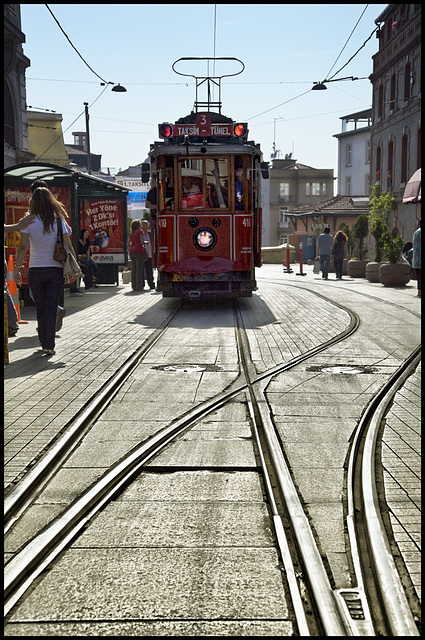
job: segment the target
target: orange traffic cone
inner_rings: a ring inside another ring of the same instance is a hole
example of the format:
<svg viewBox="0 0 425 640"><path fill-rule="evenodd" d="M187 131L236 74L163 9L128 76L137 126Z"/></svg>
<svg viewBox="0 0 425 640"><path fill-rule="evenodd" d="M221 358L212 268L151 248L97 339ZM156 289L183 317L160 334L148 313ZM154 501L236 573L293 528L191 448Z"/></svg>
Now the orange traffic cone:
<svg viewBox="0 0 425 640"><path fill-rule="evenodd" d="M14 304L18 319L18 324L28 324L28 322L21 319L20 312L20 308L16 283L14 279L14 268L13 257L9 256L6 281L7 283L7 287L12 298L13 304Z"/></svg>

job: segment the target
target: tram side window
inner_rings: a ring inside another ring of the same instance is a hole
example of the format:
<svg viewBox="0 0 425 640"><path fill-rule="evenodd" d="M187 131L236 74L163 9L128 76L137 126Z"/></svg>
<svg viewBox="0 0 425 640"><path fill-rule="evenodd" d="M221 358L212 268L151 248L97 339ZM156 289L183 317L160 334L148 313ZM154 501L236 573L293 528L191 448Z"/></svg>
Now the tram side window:
<svg viewBox="0 0 425 640"><path fill-rule="evenodd" d="M242 210L245 208L244 203L244 191L245 193L244 184L244 179L243 158L240 156L235 156L235 161L234 165L235 169L234 184L235 191L234 195L235 201L235 210Z"/></svg>
<svg viewBox="0 0 425 640"><path fill-rule="evenodd" d="M174 172L173 157L164 157L164 163L165 165L162 172L163 178L161 186L160 194L161 200L161 210L174 210Z"/></svg>
<svg viewBox="0 0 425 640"><path fill-rule="evenodd" d="M181 203L182 209L198 209L203 208L203 190L202 167L202 159L186 159L181 162Z"/></svg>
<svg viewBox="0 0 425 640"><path fill-rule="evenodd" d="M228 159L212 159L209 158L205 160L206 166L207 208L227 208L228 206L229 175L228 168Z"/></svg>

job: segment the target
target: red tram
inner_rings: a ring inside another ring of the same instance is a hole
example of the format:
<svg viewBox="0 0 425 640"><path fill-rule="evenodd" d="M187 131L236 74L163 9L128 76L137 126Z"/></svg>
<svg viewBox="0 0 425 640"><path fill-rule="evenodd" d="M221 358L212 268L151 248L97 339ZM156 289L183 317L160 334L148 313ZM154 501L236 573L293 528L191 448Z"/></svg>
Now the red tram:
<svg viewBox="0 0 425 640"><path fill-rule="evenodd" d="M164 123L159 125L159 136L162 140L151 145L150 155L151 185L156 188L156 219L155 240L158 275L157 289L166 297L196 298L205 297L234 297L251 296L256 289L255 268L261 266L261 171L266 172L259 146L247 140L248 129L246 123L238 123L221 114L221 103L196 103L194 112L172 124ZM212 111L213 106L219 105L219 113ZM206 77L201 79L209 82L215 78Z"/></svg>

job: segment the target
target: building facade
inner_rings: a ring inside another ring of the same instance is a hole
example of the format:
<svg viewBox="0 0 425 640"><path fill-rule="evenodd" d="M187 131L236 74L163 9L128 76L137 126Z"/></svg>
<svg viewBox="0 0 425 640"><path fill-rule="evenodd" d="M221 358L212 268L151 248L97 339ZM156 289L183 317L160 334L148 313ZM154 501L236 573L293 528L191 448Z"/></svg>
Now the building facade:
<svg viewBox="0 0 425 640"><path fill-rule="evenodd" d="M370 78L373 90L371 141L371 183L380 185L382 190L391 192L395 197L396 206L391 225L396 228L406 240L410 241L416 226L416 221L420 207L402 204L403 193L408 181L416 170L421 167L421 4L390 4L375 21L379 28L377 35L379 43L379 51L373 57L373 72Z"/></svg>
<svg viewBox="0 0 425 640"><path fill-rule="evenodd" d="M332 169L316 169L300 163L290 158L273 160L270 168L269 189L269 220L268 224L269 238L263 233L263 246L275 246L283 244L289 241L289 236L295 231L288 215L290 211L302 205L314 206L314 204L332 197L334 178ZM266 230L264 222L262 227Z"/></svg>
<svg viewBox="0 0 425 640"><path fill-rule="evenodd" d="M62 115L57 113L47 113L43 112L27 111L28 135L28 139L29 151L34 155L34 161L46 162L69 168L71 163L67 153L63 138L62 125Z"/></svg>
<svg viewBox="0 0 425 640"><path fill-rule="evenodd" d="M369 195L370 184L371 143L370 134L371 130L372 108L341 117L341 133L333 135L338 141L338 194L348 196L356 195L361 196Z"/></svg>
<svg viewBox="0 0 425 640"><path fill-rule="evenodd" d="M22 46L25 41L25 36L21 30L21 21L20 4L4 4L4 166L8 167L13 165L33 161L34 155L29 152L27 119L26 110L26 92L25 71L30 65L30 60L24 55Z"/></svg>

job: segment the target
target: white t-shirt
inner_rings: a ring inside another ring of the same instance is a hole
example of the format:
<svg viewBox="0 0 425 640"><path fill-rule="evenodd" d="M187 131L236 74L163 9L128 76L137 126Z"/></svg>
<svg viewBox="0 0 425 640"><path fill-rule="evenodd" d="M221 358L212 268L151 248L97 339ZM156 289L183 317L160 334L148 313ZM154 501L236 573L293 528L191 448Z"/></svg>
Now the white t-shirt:
<svg viewBox="0 0 425 640"><path fill-rule="evenodd" d="M57 240L57 223L54 224L54 230L47 233L43 233L44 229L42 220L37 216L35 221L25 229L19 232L28 234L30 242L30 251L29 268L38 267L63 267L62 263L58 262L53 259L53 254ZM67 234L70 228L68 224L63 219L62 224L62 230L63 234Z"/></svg>

